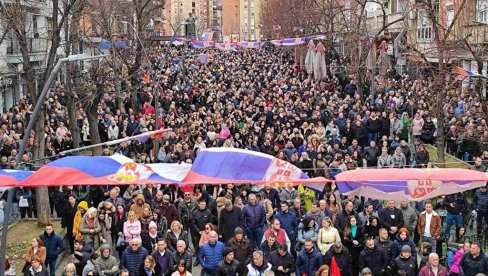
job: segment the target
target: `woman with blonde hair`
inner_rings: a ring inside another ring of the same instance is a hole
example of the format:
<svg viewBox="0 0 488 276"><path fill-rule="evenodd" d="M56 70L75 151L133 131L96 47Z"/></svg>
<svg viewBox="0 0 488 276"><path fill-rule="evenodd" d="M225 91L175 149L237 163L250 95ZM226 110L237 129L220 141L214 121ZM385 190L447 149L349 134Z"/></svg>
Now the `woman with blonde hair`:
<svg viewBox="0 0 488 276"><path fill-rule="evenodd" d="M62 276L76 276L76 266L72 263L68 263L64 269L63 272Z"/></svg>
<svg viewBox="0 0 488 276"><path fill-rule="evenodd" d="M83 239L84 239L86 243L92 245L96 249L98 249L100 241L100 234L102 229L97 216L97 209L91 206L84 215L79 227L79 232L83 235Z"/></svg>
<svg viewBox="0 0 488 276"><path fill-rule="evenodd" d="M124 222L123 227L123 233L125 237L125 240L128 244L132 239L137 238L142 241L140 234L141 234L141 224L139 220L137 219L136 214L134 211L128 211L127 221Z"/></svg>
<svg viewBox="0 0 488 276"><path fill-rule="evenodd" d="M187 231L183 230L183 226L178 220L174 220L171 224L170 228L166 236L168 249L169 249L174 252L176 251L176 245L178 240L183 240L186 244L188 248L189 242L189 235Z"/></svg>
<svg viewBox="0 0 488 276"><path fill-rule="evenodd" d="M319 229L317 241L317 246L319 249L322 255L324 255L328 252L330 248L334 243L339 241L340 243L341 239L338 230L334 227L332 225L332 220L328 217L324 217L321 222L321 228Z"/></svg>
<svg viewBox="0 0 488 276"><path fill-rule="evenodd" d="M158 262L156 262L154 258L150 255L145 258L143 264L142 262L139 268L138 275L157 276L158 276L162 275L162 271L161 267Z"/></svg>
<svg viewBox="0 0 488 276"><path fill-rule="evenodd" d="M199 247L201 248L209 239L208 234L212 231L217 231L212 223L208 223L206 224L205 225L204 230L201 235L201 237L199 243Z"/></svg>

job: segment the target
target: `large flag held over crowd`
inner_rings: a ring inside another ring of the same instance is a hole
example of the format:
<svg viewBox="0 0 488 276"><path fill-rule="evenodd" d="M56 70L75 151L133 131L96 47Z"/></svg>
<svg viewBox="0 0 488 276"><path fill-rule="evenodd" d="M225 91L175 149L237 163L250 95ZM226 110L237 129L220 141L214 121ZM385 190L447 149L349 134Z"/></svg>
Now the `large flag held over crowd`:
<svg viewBox="0 0 488 276"><path fill-rule="evenodd" d="M58 159L42 167L34 173L23 171L0 171L0 186L25 186L29 187L48 186L98 185L149 184L177 184L181 186L205 183L216 185L230 183L249 183L257 185L273 185L278 186L302 184L315 190L322 191L329 180L322 177L310 178L300 169L288 162L266 154L241 149L223 148L209 148L201 151L192 165L184 163L180 164L165 163L149 164L137 164L131 159L119 154L108 156L71 156ZM484 173L472 170L458 169L383 169L380 174L377 169L361 169L341 173L336 176L337 186L342 194L368 197L372 199L418 201L436 197L447 194L452 194L481 187L488 181L488 176Z"/></svg>

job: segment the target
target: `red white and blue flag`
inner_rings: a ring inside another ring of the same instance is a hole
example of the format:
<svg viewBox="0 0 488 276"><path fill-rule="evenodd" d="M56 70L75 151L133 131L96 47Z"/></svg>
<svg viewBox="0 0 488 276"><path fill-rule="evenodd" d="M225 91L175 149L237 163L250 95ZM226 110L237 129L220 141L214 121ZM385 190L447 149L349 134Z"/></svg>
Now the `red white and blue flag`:
<svg viewBox="0 0 488 276"><path fill-rule="evenodd" d="M33 174L33 172L31 171L15 170L0 170L0 181L1 185L0 186L7 186L11 187L13 186L17 186L21 183L27 178Z"/></svg>
<svg viewBox="0 0 488 276"><path fill-rule="evenodd" d="M473 170L463 169L406 169L367 169L353 170L340 173L336 177L337 186L340 192L345 195L354 195L383 200L408 201L420 201L448 194L452 194L474 189L486 185L488 177L485 173Z"/></svg>

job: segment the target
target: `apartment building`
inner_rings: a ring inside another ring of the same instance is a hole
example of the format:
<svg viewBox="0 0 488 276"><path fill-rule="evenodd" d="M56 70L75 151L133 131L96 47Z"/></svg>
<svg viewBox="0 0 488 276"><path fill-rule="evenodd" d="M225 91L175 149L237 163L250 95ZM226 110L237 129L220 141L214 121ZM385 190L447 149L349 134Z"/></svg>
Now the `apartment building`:
<svg viewBox="0 0 488 276"><path fill-rule="evenodd" d="M4 40L0 45L0 112L4 112L13 106L15 102L22 98L26 92L26 84L22 77L22 57L19 43L15 35L7 30L7 33ZM51 25L51 21L52 1L47 0L43 1L27 1L23 2L27 16L25 16L25 27L27 35L27 42L30 54L30 61L35 71L42 72L45 67L47 52L49 48L49 42L52 34ZM0 31L3 35L5 25L0 22ZM3 3L8 6L8 0Z"/></svg>

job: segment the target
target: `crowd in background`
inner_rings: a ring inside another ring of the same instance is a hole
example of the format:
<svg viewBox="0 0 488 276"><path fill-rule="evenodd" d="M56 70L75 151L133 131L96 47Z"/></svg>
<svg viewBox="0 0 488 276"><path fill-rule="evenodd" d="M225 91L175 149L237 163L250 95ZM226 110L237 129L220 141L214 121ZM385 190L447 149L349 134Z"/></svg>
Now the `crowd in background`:
<svg viewBox="0 0 488 276"><path fill-rule="evenodd" d="M443 271L438 264L440 257L451 274L476 275L464 270L488 273L488 264L477 243L465 243L463 221L471 210L477 211L479 231L488 216L488 194L484 188L472 193L468 203L464 195L447 196L439 206L448 209L444 225L430 203L413 208L405 202L396 207L394 202L383 203L373 200L341 196L334 184L321 192L302 187L278 189L228 185L224 187L198 186L186 190L175 187L130 186L111 190L107 187L50 188L52 214L62 218L73 257L74 275L83 275L83 269L108 276L127 268L129 275L141 275L152 270L158 275L184 274L192 271L192 257L196 257L205 274L238 275L261 275L270 269L279 275L315 275L328 275L330 269L340 269L343 275L367 274L368 270L375 275L416 275L421 270L416 261L418 252L425 257L428 269ZM137 87L138 112L132 108L131 92L122 90L121 95L106 93L100 97L98 109L98 129L103 143L163 127L174 129L156 145L155 140L124 142L113 148L104 148L103 155L123 154L141 163L192 163L200 150L211 147L243 148L272 155L296 165L310 176L322 176L333 180L339 172L361 168L433 167L427 145L436 145L438 119L433 115L432 78L401 75L391 68L384 78L377 78L377 90L373 98L367 96L368 92L353 75L348 74L349 61L341 58L328 60L328 77L320 82L312 80L306 73L294 71L292 52L278 48L264 47L260 49L223 52L172 47L149 50L150 65L138 73L142 81ZM447 152L471 163L473 169L486 172L488 164L488 128L480 97L468 89L448 87L443 109ZM46 100L45 155L53 157L73 147L63 85L58 82ZM15 160L32 105L28 99L23 99L0 117L0 169L17 168ZM36 216L35 192L23 187L16 190L15 205L22 218ZM87 112L81 106L76 112L82 145L91 145ZM37 262L52 268L61 245L53 252L41 236L37 244L46 244L47 257ZM20 168L32 161L33 136L29 141ZM26 257L26 273L35 268L35 257ZM451 243L449 252L442 252L442 241ZM455 235L449 235L452 223L458 227ZM33 242L35 255L43 251ZM159 101L155 104L154 93L158 93ZM419 246L420 239L430 245ZM51 239L47 230L43 238Z"/></svg>

